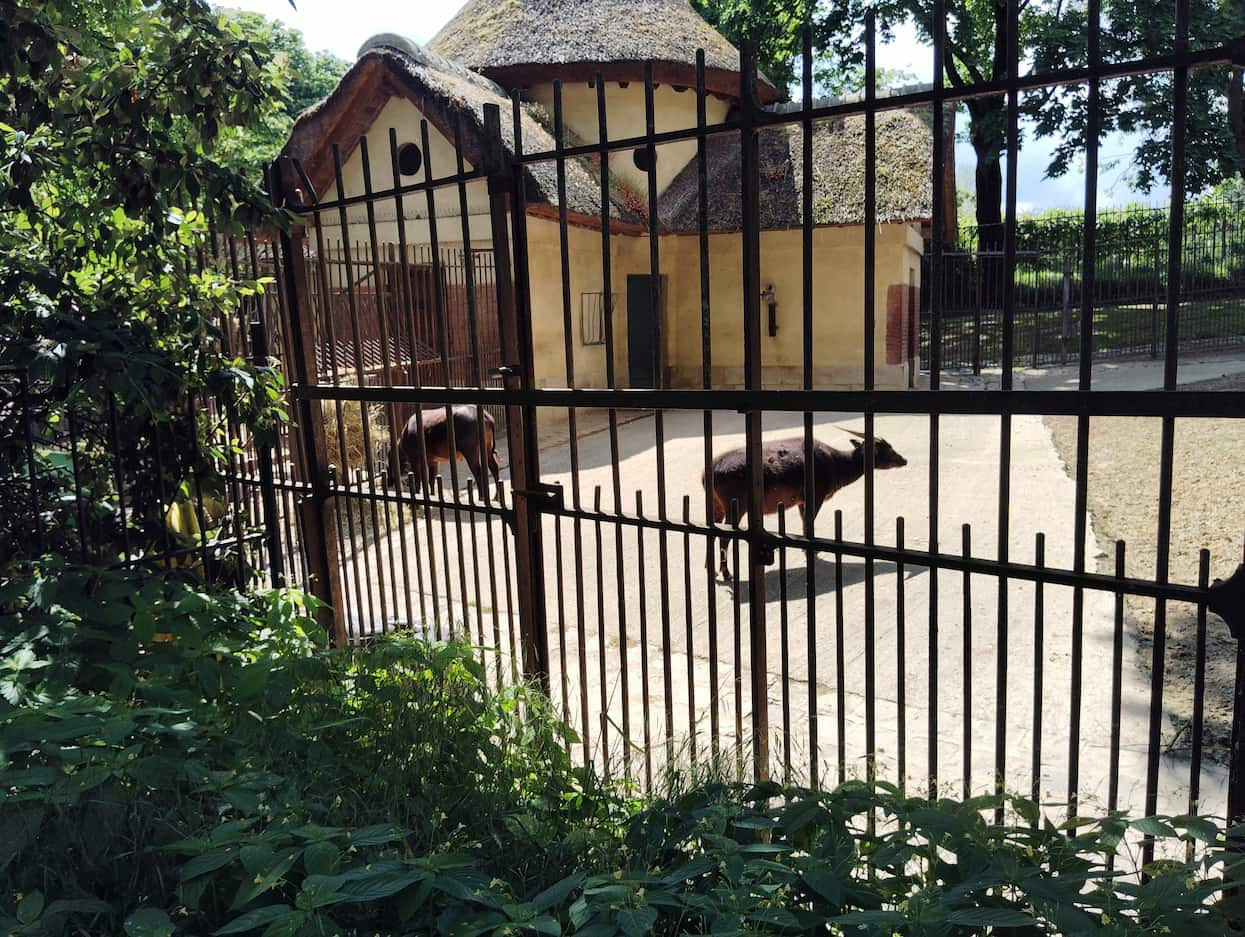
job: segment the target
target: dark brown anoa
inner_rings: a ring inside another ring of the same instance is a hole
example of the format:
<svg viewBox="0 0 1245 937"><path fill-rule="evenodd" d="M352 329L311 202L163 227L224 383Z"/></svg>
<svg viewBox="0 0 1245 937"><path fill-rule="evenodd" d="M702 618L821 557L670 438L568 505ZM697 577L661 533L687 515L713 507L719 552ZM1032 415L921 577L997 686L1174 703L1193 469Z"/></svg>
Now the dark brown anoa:
<svg viewBox="0 0 1245 937"><path fill-rule="evenodd" d="M450 441L445 407L428 408L410 417L401 434L399 445L402 458L413 470L418 468L421 451L427 465L430 478L436 474L438 463L450 461L455 457L450 450ZM486 483L481 457L482 450L495 483L499 480L499 469L494 442L495 420L487 411L483 412L483 448L481 444L476 406L460 405L452 408L454 441L456 451L467 463L479 489L483 490ZM423 449L420 445L420 423L422 419ZM420 482L420 474L416 470L416 480Z"/></svg>
<svg viewBox="0 0 1245 937"><path fill-rule="evenodd" d="M763 514L777 513L780 507L799 506L801 518L805 516L805 442L802 436L764 442L762 449L762 466L764 499ZM813 442L814 486L813 520L823 503L839 490L860 478L865 472L864 442L863 437L851 439L852 451L837 450L818 440ZM746 449L738 448L719 455L713 462L712 497L715 524L727 520L733 501L738 515L732 519L735 527L749 513ZM908 463L885 439L874 436L874 465L877 470L902 467ZM724 540L720 545L720 574L729 579L726 557L726 546ZM766 566L773 562L772 549L764 550Z"/></svg>

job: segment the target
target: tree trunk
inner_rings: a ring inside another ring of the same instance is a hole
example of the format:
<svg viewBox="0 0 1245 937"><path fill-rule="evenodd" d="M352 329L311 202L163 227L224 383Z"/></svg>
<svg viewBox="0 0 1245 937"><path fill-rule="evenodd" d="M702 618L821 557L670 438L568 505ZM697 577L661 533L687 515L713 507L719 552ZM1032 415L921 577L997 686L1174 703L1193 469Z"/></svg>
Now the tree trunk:
<svg viewBox="0 0 1245 937"><path fill-rule="evenodd" d="M1229 73L1229 81L1227 90L1228 114L1228 121L1233 140L1236 158L1236 175L1245 176L1245 68L1232 68Z"/></svg>
<svg viewBox="0 0 1245 937"><path fill-rule="evenodd" d="M969 136L975 155L976 220L978 228L978 251L989 255L978 259L981 278L981 299L986 308L1001 307L1003 295L1003 264L1001 255L1004 239L1004 229L1002 213L1003 185L1001 158L1005 145L1006 108L1004 97L992 97L969 102L970 123Z"/></svg>

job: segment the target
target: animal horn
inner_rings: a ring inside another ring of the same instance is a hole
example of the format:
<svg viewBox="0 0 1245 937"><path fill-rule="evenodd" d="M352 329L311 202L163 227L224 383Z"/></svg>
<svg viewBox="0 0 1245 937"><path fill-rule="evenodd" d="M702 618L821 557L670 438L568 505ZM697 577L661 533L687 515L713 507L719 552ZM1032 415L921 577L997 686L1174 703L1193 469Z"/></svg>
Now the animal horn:
<svg viewBox="0 0 1245 937"><path fill-rule="evenodd" d="M867 438L865 433L851 429L846 428L842 428L844 432L862 439L866 439Z"/></svg>

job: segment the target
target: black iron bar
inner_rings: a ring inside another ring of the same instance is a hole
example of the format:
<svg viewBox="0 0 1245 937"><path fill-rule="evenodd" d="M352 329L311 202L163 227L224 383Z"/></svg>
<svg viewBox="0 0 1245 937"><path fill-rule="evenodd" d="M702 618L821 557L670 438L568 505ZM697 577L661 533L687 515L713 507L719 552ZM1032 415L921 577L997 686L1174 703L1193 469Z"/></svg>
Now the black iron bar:
<svg viewBox="0 0 1245 937"><path fill-rule="evenodd" d="M357 382L360 387L365 384L363 345L359 321L358 302L353 257L349 237L350 226L346 209L343 205L339 210L339 230L341 237L339 248L342 260L342 273L348 301ZM364 464L368 478L369 495L375 495L374 472L370 426L366 405L361 401L359 409L364 446ZM369 617L374 629L375 620L372 602L371 573L365 523L360 545L351 547L363 550L364 567L368 582ZM383 562L377 556L377 587L382 623L388 620ZM345 192L340 147L336 142L332 147L334 176L337 192ZM371 526L374 536L379 537L380 525L374 501L368 499ZM345 452L343 451L343 476L348 472ZM360 515L364 509L360 504Z"/></svg>
<svg viewBox="0 0 1245 937"><path fill-rule="evenodd" d="M648 628L646 580L647 576L644 546L645 527L636 527L638 584L639 636L639 646L641 669L641 700L642 732L644 753L645 791L652 791L652 755L650 702L651 698L648 657ZM635 496L636 516L643 516L642 492L636 489ZM629 700L624 699L624 705L629 706Z"/></svg>
<svg viewBox="0 0 1245 937"><path fill-rule="evenodd" d="M742 610L740 595L740 538L733 538L731 546L732 556L732 566L731 593L733 609L733 681L735 725L734 742L736 769L736 779L744 780L743 725L743 676L742 637L743 633ZM728 521L733 528L738 528L740 519L738 500L732 499L729 508Z"/></svg>
<svg viewBox="0 0 1245 937"><path fill-rule="evenodd" d="M705 72L705 54L702 48L696 52L697 174L697 218L701 316L701 350L702 390L709 391L712 387L711 308L708 219L707 126ZM711 749L716 762L720 749L720 733L717 658L717 559L714 555L715 540L710 536L705 538L706 586L710 662L710 731ZM711 529L715 523L714 501L712 493L713 463L713 409L708 406L703 409L703 431L705 494L705 526Z"/></svg>
<svg viewBox="0 0 1245 937"><path fill-rule="evenodd" d="M378 386L342 386L294 384L291 389L295 397L352 401L444 403L448 401L494 405L512 402L534 406L593 408L744 411L753 407L774 412L829 411L847 413L871 410L876 413L959 415L1144 416L1168 416L1184 418L1245 418L1245 401L1239 394L1191 390L1169 395L1159 391L1027 391L1020 393L986 390L927 391L917 390L811 390L672 389L660 390L636 388L593 389L547 388L508 391L501 388Z"/></svg>
<svg viewBox="0 0 1245 937"><path fill-rule="evenodd" d="M598 656L598 668L600 703L600 747L603 759L603 769L608 777L610 770L609 736L608 729L609 716L607 664L605 626L604 577L601 520L602 516L601 505L602 492L599 485L594 487L593 508L593 522L595 537Z"/></svg>
<svg viewBox="0 0 1245 937"><path fill-rule="evenodd" d="M842 510L836 510L834 516L835 641L836 724L837 734L837 757L838 783L842 784L846 779L846 698L845 633L843 587L843 553L841 546L843 539Z"/></svg>
<svg viewBox="0 0 1245 937"><path fill-rule="evenodd" d="M400 186L401 170L398 157L397 129L390 127L389 132L389 144L391 171L394 183L394 205L397 234L397 250L401 283L402 312L408 339L410 359L410 380L416 386L420 385L417 318L406 233L406 219ZM427 604L424 588L423 568L419 538L419 524L413 500L417 490L414 480L417 476L421 481L420 493L427 494L427 467L421 405L415 407L417 465L410 466L411 472L407 477L410 490L412 514L411 520L422 628L427 629ZM431 584L436 581L430 521L425 506L424 513ZM439 619L439 601L434 586L432 590L433 618ZM402 478L400 469L404 453L399 452L398 488L400 493ZM490 570L492 567L492 552L490 535ZM496 590L494 586L493 592L494 608L496 605ZM487 489L481 493L487 503ZM406 503L406 499L400 499L399 504Z"/></svg>
<svg viewBox="0 0 1245 937"><path fill-rule="evenodd" d="M907 721L906 704L906 618L905 595L905 569L903 561L899 560L895 565L896 569L896 667L897 687L896 694L897 732L897 773L896 782L902 790L906 788L907 771L906 752L906 725ZM896 546L899 551L904 550L904 518L899 515L896 519Z"/></svg>
<svg viewBox="0 0 1245 937"><path fill-rule="evenodd" d="M692 607L691 550L691 536L685 531L682 536L683 548L684 574L685 652L687 660L688 738L690 761L694 767L697 761L697 718L696 697L694 625ZM682 516L685 527L689 527L691 523L691 507L690 496L684 494L682 504ZM673 763L673 736L668 742L668 758ZM710 593L711 602L715 597Z"/></svg>
<svg viewBox="0 0 1245 937"><path fill-rule="evenodd" d="M1111 723L1109 757L1109 773L1107 806L1109 811L1117 810L1118 803L1119 779L1119 758L1121 738L1121 721L1124 631L1125 623L1125 592L1117 591L1114 598L1114 626L1113 630L1111 678L1112 682L1110 719ZM1121 580L1125 579L1126 557L1126 546L1124 540L1116 540L1114 553L1115 561L1114 568L1116 577Z"/></svg>
<svg viewBox="0 0 1245 937"><path fill-rule="evenodd" d="M648 160L647 183L650 284L650 297L657 314L656 349L656 386L663 389L668 382L665 377L668 362L666 332L660 313L663 295L659 245L660 234L656 169L657 153L652 139L655 135L655 112L652 61L644 63L644 80L646 135L649 139L645 152ZM671 691L670 635L671 631L669 567L667 531L658 529L658 559L663 671L663 701L665 710L667 737L672 730L673 718ZM657 510L659 519L667 520L665 437L665 410L659 408L654 411L654 425L657 479ZM644 704L646 723L650 699L646 680ZM647 641L642 641L645 666L648 653Z"/></svg>
<svg viewBox="0 0 1245 937"><path fill-rule="evenodd" d="M945 214L943 178L945 168L944 129L946 18L945 0L933 0L932 23L932 94L931 98L932 148L930 279L931 283L929 363L929 388L931 394L938 394L942 364L943 263ZM928 614L928 695L927 716L928 752L927 759L928 793L931 799L938 794L938 762L939 696L938 692L939 566L932 562L928 565L929 579ZM938 552L939 532L939 485L940 411L931 410L929 422L928 515L928 550L932 558Z"/></svg>
<svg viewBox="0 0 1245 937"><path fill-rule="evenodd" d="M782 753L783 783L789 785L792 781L792 763L790 651L787 594L787 555L785 547L780 547L777 552L779 577L780 655L782 728ZM781 502L778 506L778 530L780 539L786 536L785 519L785 507Z"/></svg>
<svg viewBox="0 0 1245 937"><path fill-rule="evenodd" d="M1036 803L1041 802L1041 770L1043 721L1044 640L1045 635L1044 618L1044 579L1040 576L1034 580L1033 663L1033 690L1031 786L1031 799ZM1035 568L1041 573L1045 563L1045 534L1039 531L1035 536Z"/></svg>
<svg viewBox="0 0 1245 937"><path fill-rule="evenodd" d="M864 389L867 393L876 387L876 278L877 256L876 245L877 203L876 158L876 12L871 8L866 13L864 95L868 107L864 116L865 128L863 261L864 265L863 330ZM876 779L876 683L875 570L873 557L866 554L864 587L865 725L866 778L870 783ZM864 543L873 545L875 534L875 483L874 412L864 412ZM867 816L867 829L872 836L877 816L871 810Z"/></svg>
<svg viewBox="0 0 1245 937"><path fill-rule="evenodd" d="M803 391L813 391L814 265L813 240L814 228L813 143L814 125L812 119L814 85L812 27L806 24L802 36L801 166L803 186L801 212L801 267ZM807 507L816 503L814 472L806 470L804 475L803 498L806 509L802 515L804 536L810 546L804 553L806 575L805 585L808 727L809 785L815 789L819 782L819 702L817 693L816 578L816 552L811 546L814 534L814 515ZM804 466L814 466L813 412L806 410L803 415L804 449Z"/></svg>
<svg viewBox="0 0 1245 937"><path fill-rule="evenodd" d="M433 306L438 327L439 346L444 384L451 387L449 322L446 304L446 292L444 271L438 235L437 214L434 191L430 188L427 192L427 218L431 263ZM449 472L454 503L453 514L461 603L464 615L467 602L467 588L461 524L461 513L458 506L461 481L458 469L458 451L452 404L447 403L445 409ZM428 120L420 120L420 135L423 158L423 171L428 179L434 175L431 160ZM448 578L449 555L446 551L445 560ZM438 485L438 496L444 499L442 486ZM483 437L483 427L478 427L477 435ZM451 612L450 628L452 633L453 617ZM443 546L447 541L443 529ZM444 526L444 513L441 517Z"/></svg>
<svg viewBox="0 0 1245 937"><path fill-rule="evenodd" d="M367 138L363 135L358 142L364 191L369 197L365 204L369 241L371 280L380 339L380 351L383 377L386 384L392 383L393 377L387 308L382 282L381 257L375 217L375 199L373 193ZM395 617L401 604L398 595L398 575L393 546L393 533L389 510L384 510L384 536L389 562L391 596ZM391 404L385 408L389 450L384 478L386 487L391 474L389 469L398 453L398 433L396 427L396 407ZM405 579L408 565L405 538L400 537L400 545L402 575ZM373 478L376 473L375 465L369 461L367 471ZM387 630L389 623L387 619L382 622L382 630ZM409 589L405 603L409 609ZM378 528L375 533L378 539L381 535ZM383 559L378 556L378 567ZM369 422L365 413L363 422Z"/></svg>
<svg viewBox="0 0 1245 937"><path fill-rule="evenodd" d="M1093 324L1096 276L1097 234L1097 198L1099 155L1101 130L1101 86L1096 76L1088 82L1084 199L1085 203L1082 239L1082 271L1079 340L1079 366L1078 389L1087 393L1091 389L1093 354ZM1073 593L1071 651L1071 697L1067 789L1067 808L1069 818L1076 816L1079 793L1079 778L1083 657L1084 589L1075 584ZM1090 425L1088 415L1080 415L1077 422L1074 513L1073 569L1079 573L1086 569L1088 470ZM1101 61L1100 36L1100 0L1088 0L1088 54L1091 69Z"/></svg>
<svg viewBox="0 0 1245 937"><path fill-rule="evenodd" d="M1011 88L1007 98L1005 205L1005 221L1003 235L1003 321L1001 390L1013 391L1014 338L1017 307L1016 271L1017 263L1017 202L1019 147L1019 92ZM1000 800L995 812L995 823L1002 825L1004 818L1002 799L1005 784L1007 740L1009 622L1009 586L1005 576L998 579L995 649L995 778L994 793ZM1000 437L997 553L1000 563L1008 562L1010 546L1012 418L1005 414L1000 417ZM1006 73L1009 78L1017 76L1019 69L1019 0L1006 0Z"/></svg>
<svg viewBox="0 0 1245 937"><path fill-rule="evenodd" d="M973 677L971 573L965 569L962 579L962 739L962 796L967 801L971 796L972 771ZM962 526L962 552L965 557L971 557L971 526L965 522Z"/></svg>
<svg viewBox="0 0 1245 937"><path fill-rule="evenodd" d="M1164 391L1173 391L1177 384L1179 321L1183 268L1187 109L1188 105L1188 69L1179 66L1173 73L1173 95L1171 189L1169 212L1164 361ZM1157 807L1161 725L1163 714L1167 613L1165 599L1159 598L1155 605L1151 668L1151 703L1149 717L1147 778L1145 801L1146 815L1152 815ZM1159 486L1155 570L1155 582L1166 584L1169 574L1175 422L1167 415L1161 425ZM1189 0L1175 0L1175 48L1178 54L1187 51L1189 40ZM1143 843L1143 862L1152 862L1154 853L1153 837L1146 837Z"/></svg>

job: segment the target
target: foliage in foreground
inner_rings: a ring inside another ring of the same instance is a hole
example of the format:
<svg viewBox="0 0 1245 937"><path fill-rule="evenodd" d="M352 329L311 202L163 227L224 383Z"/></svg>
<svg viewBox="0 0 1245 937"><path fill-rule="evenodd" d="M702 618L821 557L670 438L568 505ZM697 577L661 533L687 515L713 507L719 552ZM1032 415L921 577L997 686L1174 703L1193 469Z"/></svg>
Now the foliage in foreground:
<svg viewBox="0 0 1245 937"><path fill-rule="evenodd" d="M522 688L491 692L471 648L399 639L340 653L319 648L297 594L206 594L178 580L55 568L0 584L0 930L4 934L125 933L129 935L407 933L455 934L832 933L860 935L1223 934L1227 921L1210 903L1226 864L1225 842L1215 824L1193 817L1131 822L1120 816L1078 821L1074 835L1041 819L1036 804L1011 799L1008 826L987 822L991 800L929 802L886 787L849 784L828 793L708 782L649 801L631 800L571 765L563 748L570 739L539 696ZM1106 866L1122 839L1144 833L1182 853L1182 839L1198 840L1204 856L1197 864L1159 863L1145 885Z"/></svg>

